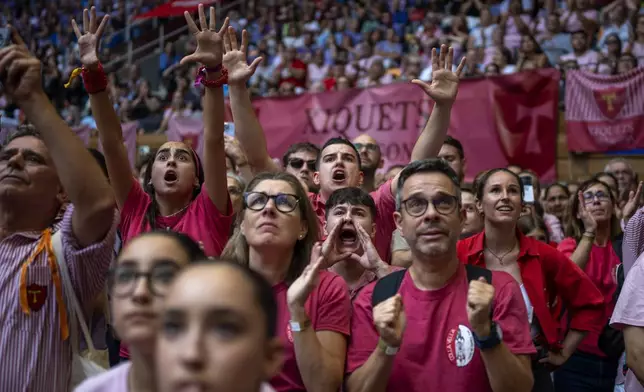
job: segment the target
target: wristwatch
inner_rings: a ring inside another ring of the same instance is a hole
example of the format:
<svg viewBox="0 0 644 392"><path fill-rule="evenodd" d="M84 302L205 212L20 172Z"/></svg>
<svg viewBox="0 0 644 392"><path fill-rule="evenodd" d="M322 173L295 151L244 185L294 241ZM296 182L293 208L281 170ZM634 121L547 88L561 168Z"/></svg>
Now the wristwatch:
<svg viewBox="0 0 644 392"><path fill-rule="evenodd" d="M292 320L289 321L290 328L292 332L301 332L305 330L311 325L311 322L308 318L306 321L300 322Z"/></svg>
<svg viewBox="0 0 644 392"><path fill-rule="evenodd" d="M480 337L473 333L474 340L477 347L481 350L486 350L491 349L497 346L502 343L502 331L496 323L492 321L491 323L490 332L489 336L485 337Z"/></svg>
<svg viewBox="0 0 644 392"><path fill-rule="evenodd" d="M382 350L387 356L391 356L395 355L399 351L399 347L394 347L390 346L385 342L381 339L379 339L378 344L378 348Z"/></svg>

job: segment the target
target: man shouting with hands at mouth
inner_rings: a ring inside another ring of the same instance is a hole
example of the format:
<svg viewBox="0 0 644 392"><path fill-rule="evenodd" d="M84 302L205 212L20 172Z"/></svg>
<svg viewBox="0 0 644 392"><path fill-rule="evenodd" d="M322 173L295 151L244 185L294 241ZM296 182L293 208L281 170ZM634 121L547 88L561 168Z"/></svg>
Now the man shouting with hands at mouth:
<svg viewBox="0 0 644 392"><path fill-rule="evenodd" d="M509 274L463 265L457 258L456 245L465 215L461 205L459 179L453 170L443 160L431 159L410 163L399 175L396 197L395 223L410 246L413 262L409 269L394 272L363 288L353 302L352 334L347 357L347 391L352 392L445 392L463 392L475 390L479 392L529 392L533 384L530 355L535 353L530 334L526 310L518 284Z"/></svg>
<svg viewBox="0 0 644 392"><path fill-rule="evenodd" d="M350 187L339 189L333 192L326 203L326 229L328 236L322 245L321 253L325 260L324 267L342 276L348 285L351 298L354 299L361 288L374 281L387 275L398 268L389 265L381 259L372 241L376 232L376 225L377 207L372 197L365 191L360 188Z"/></svg>

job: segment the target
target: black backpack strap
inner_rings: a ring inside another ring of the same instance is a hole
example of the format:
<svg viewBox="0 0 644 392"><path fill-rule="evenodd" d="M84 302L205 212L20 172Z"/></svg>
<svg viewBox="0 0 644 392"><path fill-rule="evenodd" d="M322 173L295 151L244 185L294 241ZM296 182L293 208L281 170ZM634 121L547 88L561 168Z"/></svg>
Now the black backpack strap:
<svg viewBox="0 0 644 392"><path fill-rule="evenodd" d="M404 276L407 271L406 269L393 272L386 276L378 280L375 285L372 295L372 305L374 308L380 303L386 300L391 297L395 296L402 283Z"/></svg>
<svg viewBox="0 0 644 392"><path fill-rule="evenodd" d="M465 265L467 275L468 283L474 280L478 280L481 277L485 278L485 279L488 284L492 284L492 272L488 269L468 264Z"/></svg>
<svg viewBox="0 0 644 392"><path fill-rule="evenodd" d="M621 263L623 260L623 251L622 247L623 243L623 233L620 233L620 234L612 239L611 243L614 251L618 257Z"/></svg>

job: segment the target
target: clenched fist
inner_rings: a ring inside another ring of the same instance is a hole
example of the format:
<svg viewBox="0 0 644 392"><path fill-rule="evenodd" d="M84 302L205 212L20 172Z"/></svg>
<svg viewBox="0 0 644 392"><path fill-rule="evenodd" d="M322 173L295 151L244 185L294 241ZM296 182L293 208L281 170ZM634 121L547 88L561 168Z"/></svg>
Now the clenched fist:
<svg viewBox="0 0 644 392"><path fill-rule="evenodd" d="M477 280L469 282L469 287L467 299L467 310L468 320L473 331L479 337L486 337L490 335L491 321L491 308L494 297L495 291L494 287L486 282L485 278L482 277Z"/></svg>
<svg viewBox="0 0 644 392"><path fill-rule="evenodd" d="M398 294L386 300L377 305L373 310L373 315L374 323L381 339L390 347L400 347L404 330L406 325L406 320L403 307L401 294Z"/></svg>

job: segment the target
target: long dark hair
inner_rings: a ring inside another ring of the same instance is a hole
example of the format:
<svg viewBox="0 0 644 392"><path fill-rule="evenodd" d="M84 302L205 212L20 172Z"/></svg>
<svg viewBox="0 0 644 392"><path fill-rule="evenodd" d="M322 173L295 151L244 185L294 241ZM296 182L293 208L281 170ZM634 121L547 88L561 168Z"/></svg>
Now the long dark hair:
<svg viewBox="0 0 644 392"><path fill-rule="evenodd" d="M156 158L156 154L152 159L150 159L146 167L144 178L143 187L144 191L150 196L151 202L145 213L145 219L143 219L141 227L142 231L146 231L148 223L151 230L156 230L156 221L159 210L154 188L151 182L151 177L153 165ZM192 148L188 147L191 153L195 167L195 172L197 176L199 185L193 189L192 197L191 200L194 200L200 193L204 180L203 166L199 157Z"/></svg>
<svg viewBox="0 0 644 392"><path fill-rule="evenodd" d="M284 181L290 185L294 190L296 195L299 199L298 207L302 221L305 221L308 229L306 234L302 239L298 239L294 247L293 256L290 262L285 281L289 285L299 277L310 260L311 251L315 242L319 240L319 225L317 216L310 203L306 192L297 178L289 173L283 172L267 172L259 174L252 179L246 188L246 192L252 191L262 182L266 180ZM245 215L246 207L245 202L243 209L239 212L235 230L224 249L221 255L222 258L230 259L247 266L249 265L249 245L241 231L240 227Z"/></svg>
<svg viewBox="0 0 644 392"><path fill-rule="evenodd" d="M583 182L579 187L579 192L583 192L595 185L600 185L605 188L609 195L613 210L611 220L611 226L610 238L614 238L621 233L621 226L615 212L617 206L617 202L608 184L594 178ZM579 243L584 232L584 225L581 219L577 217L579 210L579 197L573 197L570 210L571 211L570 218L566 225L565 230L566 236L574 238Z"/></svg>

